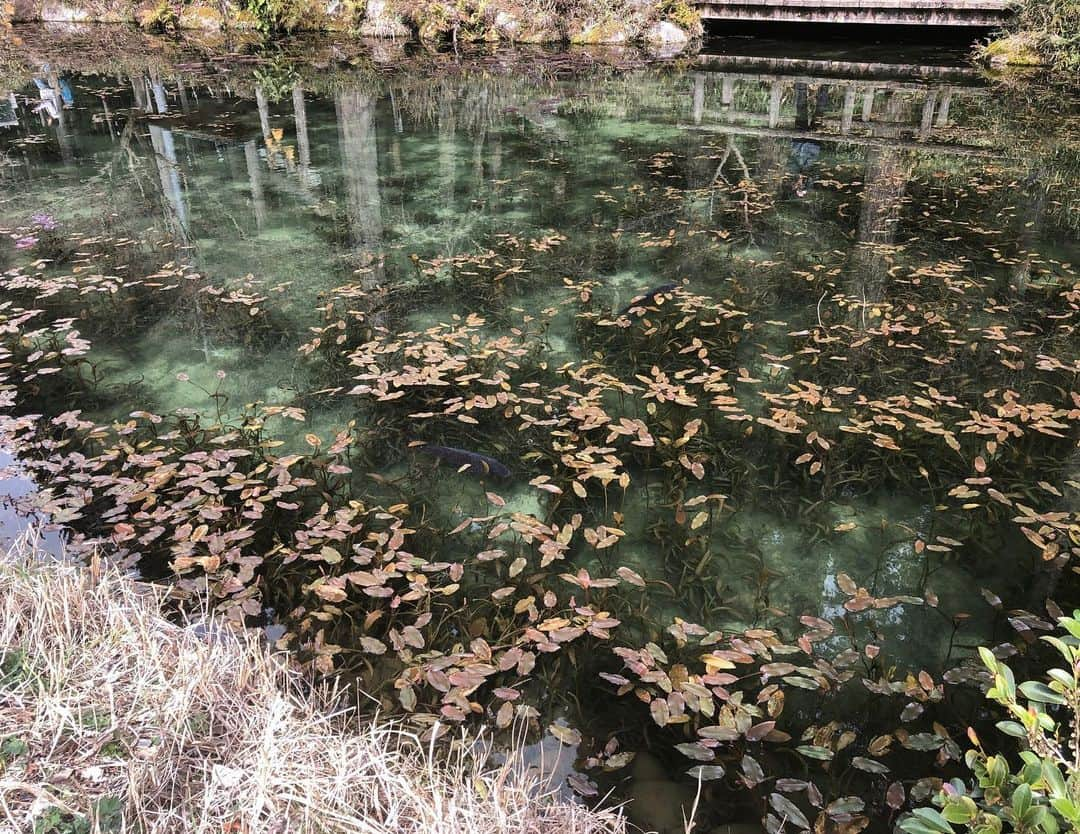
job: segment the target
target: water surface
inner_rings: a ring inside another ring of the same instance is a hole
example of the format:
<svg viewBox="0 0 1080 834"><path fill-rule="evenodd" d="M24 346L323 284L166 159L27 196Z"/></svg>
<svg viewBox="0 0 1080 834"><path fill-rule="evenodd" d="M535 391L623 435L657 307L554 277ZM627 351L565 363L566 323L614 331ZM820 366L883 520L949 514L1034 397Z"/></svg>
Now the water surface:
<svg viewBox="0 0 1080 834"><path fill-rule="evenodd" d="M330 81L281 60L233 75L199 68L101 75L48 75L18 91L0 138L0 221L11 233L0 254L7 275L35 276L30 294L51 313L73 317L98 381L74 403L28 399L27 409L107 423L137 412L188 413L208 422L237 420L251 404L304 410L306 421L277 421L270 430L282 454L326 446L351 421L367 452L354 475L383 502L411 501L448 561L470 558L484 543L445 534L496 513L564 523L574 511L620 532L615 548L574 546L561 570L599 578L626 567L650 581L639 638L656 637L676 617L728 631L758 626L789 628L800 615L840 620L853 609L849 581L878 598L911 598L873 613L872 628L896 668L942 672L969 656L972 645L1003 638L1000 606L1037 610L1050 590L1026 536L987 500L985 511L940 487L934 464L982 475L938 442L911 410L949 416L1016 393L1068 406L1068 376L1049 378L1010 357L1051 354L1067 366L1077 361L1077 339L1043 315L1060 312L1078 257L1076 118L1062 92L1035 81L994 81L952 57L922 64L759 47L734 39L697 58L629 70L551 71L538 80L484 70L387 79L339 68ZM401 410L370 395L377 359L396 344L416 344L415 365L438 343L467 354L502 338L496 365L540 403L528 424L512 409L465 421L448 394ZM1079 462L1069 424L1061 445L1010 463L1034 493L1048 481L1037 509L1073 511ZM590 448L572 452L566 415L594 406L663 437L654 453L617 433L589 435ZM471 477L410 448L417 440L485 453L513 470L509 481ZM822 392L842 406L823 443L792 415ZM611 453L623 463L574 497L572 475ZM616 315L650 289L670 285L643 314ZM108 540L111 532L83 518L73 522L74 535ZM840 456L853 431L876 441ZM543 475L562 485L557 494L537 487ZM620 381L601 391L598 374Z"/></svg>

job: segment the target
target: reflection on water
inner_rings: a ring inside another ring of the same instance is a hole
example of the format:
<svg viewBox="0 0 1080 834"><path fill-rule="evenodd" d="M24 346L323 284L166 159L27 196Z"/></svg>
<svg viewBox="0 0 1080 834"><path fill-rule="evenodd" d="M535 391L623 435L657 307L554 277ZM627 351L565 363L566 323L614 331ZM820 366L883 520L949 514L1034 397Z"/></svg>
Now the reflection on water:
<svg viewBox="0 0 1080 834"><path fill-rule="evenodd" d="M550 270L599 279L614 310L651 285L686 279L699 292L724 278L704 271L707 247L750 265L775 260L836 263L863 325L886 293L890 266L917 253L898 245L898 233L917 241L920 224L963 223L930 203L935 179L976 177L989 166L1023 164L1005 158L990 91L972 69L729 55L702 55L686 74L644 71L598 84L567 81L534 90L506 79L455 83L446 80L310 93L299 82L237 91L197 76L64 79L50 71L34 87L11 93L5 132L5 213L47 208L68 223L91 220L168 248L252 309L269 308L273 331L255 352L206 323L200 293L190 293L191 307L94 341L112 384L138 391L140 404L162 411L207 407L204 391L223 391L229 402L287 402L312 383L295 353L327 292L346 283L378 297L425 281L415 262L475 253L499 235L532 237L555 231L572 237L572 256L552 255ZM731 528L760 552L768 583L810 563L823 575L810 593L829 595L834 571L889 545L820 550L797 524L749 512ZM1034 219L1021 225L1025 272L1041 244L1049 254L1066 242L1040 238L1047 190L1018 188L1013 202ZM476 299L440 296L405 311L408 327L421 328L469 311ZM805 601L806 583L783 590L756 589L754 602L728 598L748 591L717 590L739 610ZM902 511L890 502L891 523L918 529L923 512L917 498ZM328 400L314 423L327 429L347 417L347 406ZM580 359L568 334L552 332L551 341L561 359ZM880 512L861 498L835 508L838 515ZM664 237L700 234L698 246L665 248ZM546 301L526 294L502 303L538 310ZM775 319L805 316L806 310L776 308ZM640 242L609 252L611 235ZM781 379L786 365L779 360L761 371ZM379 326L404 326L383 313L375 319Z"/></svg>
<svg viewBox="0 0 1080 834"><path fill-rule="evenodd" d="M22 471L17 462L10 453L0 448L0 551L4 550L17 541L25 541L38 546L40 550L58 557L63 554L64 546L62 533L57 530L40 530L39 525L47 520L23 509L21 500L35 492L34 482Z"/></svg>
<svg viewBox="0 0 1080 834"><path fill-rule="evenodd" d="M1072 284L1077 247L1073 158L1052 148L1052 136L1068 136L1067 114L1050 114L1036 127L970 68L730 54L700 56L690 65L531 82L486 75L386 81L358 79L324 88L295 74L233 83L198 73L64 79L51 72L0 109L0 214L12 229L38 211L134 253L93 285L109 293L139 268L134 252L166 264L150 278L175 292L172 301L82 323L109 394L83 406L95 420L117 419L137 409L234 413L248 402L303 405L310 414L303 431L327 437L358 414L347 392L356 368L320 366L314 344L330 343L361 318L374 334L420 332L481 310L485 337L520 333L530 317L542 321L548 366L617 360L629 381L658 371L627 352L602 356L554 294L563 278L588 288L594 322L665 283L730 304L732 409L760 418L805 381L793 368L828 386L845 358L806 338L812 327L867 332L926 288L976 296L986 304L968 328L1022 327L996 300L1001 294ZM843 615L845 573L880 595L937 595L938 607L893 607L877 623L916 663L939 663L992 629L993 614L978 592L984 584L1026 606L1025 579L998 557L1024 540L1011 528L984 538L962 512L945 513L923 483L792 480L775 461L750 451L765 428L733 440L699 489L734 497L708 518L703 548L678 565L666 540L674 498L639 472L621 497L619 564L688 590L652 599L654 618L701 617L713 627L735 627L800 613ZM430 516L448 529L484 512L486 487L441 468L423 487ZM944 380L969 393L988 369L944 358L951 347L928 340L927 379ZM546 500L520 478L500 490L510 510L545 518ZM379 476L391 483L408 475L407 437L385 436ZM919 548L936 537L969 542L963 556ZM574 564L600 576L613 567L595 550ZM78 250L41 269L66 273L81 264ZM863 371L892 394L890 368ZM520 474L528 470L528 456L507 463ZM300 449L302 436L281 436ZM1024 385L1023 368L1008 384Z"/></svg>

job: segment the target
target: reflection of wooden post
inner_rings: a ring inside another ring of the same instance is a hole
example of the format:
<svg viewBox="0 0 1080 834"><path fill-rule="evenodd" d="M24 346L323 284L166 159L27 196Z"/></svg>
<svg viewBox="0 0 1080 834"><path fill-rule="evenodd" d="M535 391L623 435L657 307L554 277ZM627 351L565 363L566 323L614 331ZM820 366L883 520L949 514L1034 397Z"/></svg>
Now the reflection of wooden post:
<svg viewBox="0 0 1080 834"><path fill-rule="evenodd" d="M224 156L228 169L228 173L231 180L236 181L241 181L246 178L246 172L238 145L231 143L222 143L219 147Z"/></svg>
<svg viewBox="0 0 1080 834"><path fill-rule="evenodd" d="M780 122L780 116L783 91L782 83L778 81L774 81L771 86L770 94L769 113L769 128L776 128Z"/></svg>
<svg viewBox="0 0 1080 834"><path fill-rule="evenodd" d="M845 89L841 122L841 132L845 134L849 133L851 129L853 120L856 100L856 90L853 84L848 84Z"/></svg>
<svg viewBox="0 0 1080 834"><path fill-rule="evenodd" d="M910 153L892 148L867 148L861 206L856 234L856 242L848 269L853 285L852 291L864 301L859 317L860 327L868 326L866 304L884 299L891 261L888 253L895 240L907 186L914 164ZM899 123L904 103L895 90L887 91L885 107L885 122L874 127L872 136L895 137L900 133Z"/></svg>
<svg viewBox="0 0 1080 834"><path fill-rule="evenodd" d="M102 95L99 97L101 101L104 115L112 139L115 143L116 137L116 133L114 127L114 122L106 97Z"/></svg>
<svg viewBox="0 0 1080 834"><path fill-rule="evenodd" d="M448 209L452 208L455 200L457 167L456 120L453 103L453 93L447 91L440 97L438 123L438 158L440 189L444 205Z"/></svg>
<svg viewBox="0 0 1080 834"><path fill-rule="evenodd" d="M264 142L269 142L271 138L271 134L269 120L268 104L264 93L261 86L255 86L255 92L256 100L260 121L261 131L263 136Z"/></svg>
<svg viewBox="0 0 1080 834"><path fill-rule="evenodd" d="M721 92L721 105L729 107L734 103L735 82L732 77L726 75L722 77Z"/></svg>
<svg viewBox="0 0 1080 834"><path fill-rule="evenodd" d="M1047 205L1049 194L1046 182L1048 178L1045 168L1040 165L1034 167L1025 179L1025 185L1020 198L1016 221L1019 226L1019 259L1012 268L1010 284L1015 291L1023 295L1029 283L1033 262L1039 258L1038 244L1044 230Z"/></svg>
<svg viewBox="0 0 1080 834"><path fill-rule="evenodd" d="M389 95L391 103L393 117L394 131L397 134L401 134L404 132L403 127L403 117L392 88L389 88Z"/></svg>
<svg viewBox="0 0 1080 834"><path fill-rule="evenodd" d="M940 104L938 110L936 121L936 126L941 128L949 126L949 110L953 93L952 89L947 89L944 93Z"/></svg>
<svg viewBox="0 0 1080 834"><path fill-rule="evenodd" d="M871 147L866 154L861 208L856 233L856 241L849 267L850 275L856 285L852 289L866 302L876 302L884 298L891 262L889 251L895 240L907 185L913 166L909 152ZM860 326L867 327L866 311L863 307L860 317Z"/></svg>
<svg viewBox="0 0 1080 834"><path fill-rule="evenodd" d="M338 92L335 99L346 201L351 245L365 252L371 259L371 271L362 280L366 287L381 282L383 275L381 200L379 189L378 156L375 117L375 99L370 95L356 91Z"/></svg>
<svg viewBox="0 0 1080 834"><path fill-rule="evenodd" d="M189 225L187 207L181 183L178 159L176 154L174 137L172 131L156 125L150 125L149 129L157 167L165 201L165 210L172 231L184 244L188 243L188 233Z"/></svg>
<svg viewBox="0 0 1080 834"><path fill-rule="evenodd" d="M490 210L494 213L500 210L502 190L502 186L497 184L501 177L501 169L503 152L501 134L496 132L489 160L489 182L488 180Z"/></svg>
<svg viewBox="0 0 1080 834"><path fill-rule="evenodd" d="M175 140L172 130L152 124L148 127L162 189L162 205L167 227L181 246L187 247L191 245L189 212L180 174L180 168L175 147ZM196 332L199 338L199 345L206 361L210 362L211 350L210 340L201 302L200 285L184 282L193 302Z"/></svg>
<svg viewBox="0 0 1080 834"><path fill-rule="evenodd" d="M486 128L481 128L476 135L473 144L473 169L475 180L475 187L478 194L481 191L484 180L484 147L486 139Z"/></svg>
<svg viewBox="0 0 1080 834"><path fill-rule="evenodd" d="M59 76L55 73L50 73L48 78L56 104L56 133L61 157L65 164L69 165L73 163L75 158L74 147L74 136L68 130L68 115L64 108L59 80Z"/></svg>
<svg viewBox="0 0 1080 834"><path fill-rule="evenodd" d="M262 174L256 143L253 139L244 144L244 152L257 229L261 231L266 221L266 208L265 197L261 180Z"/></svg>
<svg viewBox="0 0 1080 834"><path fill-rule="evenodd" d="M130 79L135 107L141 111L145 112L149 111L144 80L140 74L139 76L132 75Z"/></svg>
<svg viewBox="0 0 1080 834"><path fill-rule="evenodd" d="M293 97L294 117L302 178L306 181L308 177L308 171L311 161L310 146L306 116L306 108L303 89L300 84L296 84L293 89Z"/></svg>
<svg viewBox="0 0 1080 834"><path fill-rule="evenodd" d="M693 97L692 118L693 124L701 124L703 117L705 98L705 78L703 74L699 73L695 73L693 77Z"/></svg>
<svg viewBox="0 0 1080 834"><path fill-rule="evenodd" d="M863 102L861 118L863 122L869 122L872 117L873 110L876 93L876 87L868 87L863 95Z"/></svg>
<svg viewBox="0 0 1080 834"><path fill-rule="evenodd" d="M937 90L933 90L928 93L923 109L919 133L920 139L926 139L930 134L933 124L933 119L938 95Z"/></svg>
<svg viewBox="0 0 1080 834"><path fill-rule="evenodd" d="M155 72L151 77L150 83L158 114L164 114L168 112L168 104L163 83L158 75Z"/></svg>

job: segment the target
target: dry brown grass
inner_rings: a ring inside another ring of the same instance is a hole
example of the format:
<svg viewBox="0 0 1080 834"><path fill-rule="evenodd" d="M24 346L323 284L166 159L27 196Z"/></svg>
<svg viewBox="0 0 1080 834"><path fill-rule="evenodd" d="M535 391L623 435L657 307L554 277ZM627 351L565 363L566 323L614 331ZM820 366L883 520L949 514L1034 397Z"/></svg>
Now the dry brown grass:
<svg viewBox="0 0 1080 834"><path fill-rule="evenodd" d="M212 832L219 834L270 832L424 832L428 834L543 834L624 834L624 819L615 812L595 812L560 799L515 756L503 767L485 766L478 744L462 744L452 762L441 761L413 735L387 724L353 722L349 713L331 709L331 692L309 692L280 659L271 657L253 637L205 639L162 618L160 593L107 570L55 563L35 553L32 543L23 543L0 562L0 831L33 831L55 821L54 831Z"/></svg>

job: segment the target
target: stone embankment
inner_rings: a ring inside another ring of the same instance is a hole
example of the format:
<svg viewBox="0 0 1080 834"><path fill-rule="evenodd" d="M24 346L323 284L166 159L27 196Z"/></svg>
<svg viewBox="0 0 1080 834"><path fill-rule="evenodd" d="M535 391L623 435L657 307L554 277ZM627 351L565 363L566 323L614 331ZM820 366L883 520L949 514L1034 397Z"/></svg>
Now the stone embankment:
<svg viewBox="0 0 1080 834"><path fill-rule="evenodd" d="M121 23L137 25L149 30L175 29L213 31L261 29L266 30L347 32L361 37L414 38L427 42L476 42L606 44L645 44L668 51L680 49L703 34L699 14L684 0L453 0L197 0L5 0L1 14L10 23L54 22Z"/></svg>

